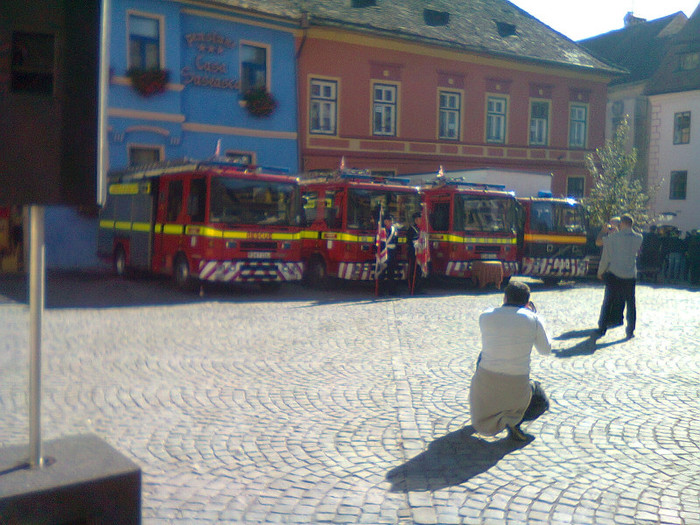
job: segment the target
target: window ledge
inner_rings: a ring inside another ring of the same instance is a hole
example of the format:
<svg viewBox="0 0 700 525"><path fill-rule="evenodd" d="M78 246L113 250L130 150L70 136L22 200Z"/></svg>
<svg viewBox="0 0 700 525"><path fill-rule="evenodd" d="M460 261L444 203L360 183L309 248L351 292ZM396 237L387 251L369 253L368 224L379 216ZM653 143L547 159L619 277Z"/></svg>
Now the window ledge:
<svg viewBox="0 0 700 525"><path fill-rule="evenodd" d="M130 87L132 84L131 80L127 76L123 76L113 75L110 80L111 84ZM184 90L184 84L168 82L166 85L166 90L180 92Z"/></svg>

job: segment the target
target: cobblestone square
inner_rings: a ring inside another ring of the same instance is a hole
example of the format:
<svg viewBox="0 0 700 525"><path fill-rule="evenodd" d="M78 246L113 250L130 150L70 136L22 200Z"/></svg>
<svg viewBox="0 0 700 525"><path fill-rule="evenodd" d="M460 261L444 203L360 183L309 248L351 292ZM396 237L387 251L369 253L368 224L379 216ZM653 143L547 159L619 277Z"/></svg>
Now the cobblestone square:
<svg viewBox="0 0 700 525"><path fill-rule="evenodd" d="M375 298L370 287L316 290L290 285L274 293L242 288L205 290L204 295L177 293L168 282L150 278L126 282L108 275L49 275L42 345L42 438L47 439L93 432L142 467L144 524L366 523L371 524L700 524L700 289L638 284L636 338L626 342L623 328L612 329L596 343L590 336L597 322L604 287L596 281L581 281L548 288L533 280L533 298L558 351L554 357L533 356L533 377L541 381L551 401L551 411L524 428L535 439L525 444L507 441L504 434L489 439L469 432L468 386L481 345L477 321L480 312L502 302L502 291L466 289L458 284L436 286L422 296ZM29 315L23 279L0 278L0 447L28 443Z"/></svg>

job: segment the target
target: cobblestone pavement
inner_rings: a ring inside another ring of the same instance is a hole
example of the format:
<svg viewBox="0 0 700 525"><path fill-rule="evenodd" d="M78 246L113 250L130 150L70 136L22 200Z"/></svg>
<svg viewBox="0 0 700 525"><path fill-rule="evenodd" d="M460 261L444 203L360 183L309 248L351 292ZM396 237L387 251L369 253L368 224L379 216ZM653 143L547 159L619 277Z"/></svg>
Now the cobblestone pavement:
<svg viewBox="0 0 700 525"><path fill-rule="evenodd" d="M639 285L637 338L625 342L623 328L612 330L596 343L589 336L596 323L603 287L592 281L547 288L533 282L533 297L560 353L555 357L533 356L533 376L542 382L551 400L551 410L525 429L535 439L517 446L502 435L489 439L469 432L468 385L479 350L478 314L502 301L502 293L440 286L418 297L375 299L369 289L315 291L292 285L272 294L250 289L210 289L202 296L181 294L160 280L121 281L115 278L95 275L49 278L43 337L42 435L45 440L81 433L95 433L141 466L143 522L147 524L188 523L546 524L700 524L700 290ZM28 443L28 315L22 281L0 278L0 446Z"/></svg>

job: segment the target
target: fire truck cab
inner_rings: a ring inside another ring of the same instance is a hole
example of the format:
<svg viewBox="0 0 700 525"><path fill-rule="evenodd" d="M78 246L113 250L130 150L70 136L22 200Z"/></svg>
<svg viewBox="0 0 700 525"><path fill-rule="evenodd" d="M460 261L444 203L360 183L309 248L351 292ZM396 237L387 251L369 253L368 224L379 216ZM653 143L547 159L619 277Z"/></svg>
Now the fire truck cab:
<svg viewBox="0 0 700 525"><path fill-rule="evenodd" d="M565 277L585 277L588 271L589 261L587 257L587 221L583 206L573 199L555 198L548 196L518 198L524 212L523 217L521 252L521 274L541 278L547 282L556 282Z"/></svg>
<svg viewBox="0 0 700 525"><path fill-rule="evenodd" d="M503 275L506 279L518 272L517 230L518 226L519 206L513 194L505 191L505 186L464 182L458 179L440 179L424 184L421 190L428 211L431 267L431 274L449 277L472 278L472 264L477 261L500 261L503 268Z"/></svg>
<svg viewBox="0 0 700 525"><path fill-rule="evenodd" d="M409 226L412 214L420 211L420 199L417 187L410 186L407 180L372 176L367 170L342 170L318 174L311 174L301 180L302 197L305 229L302 233L302 258L305 264L307 281L315 286L325 284L328 277L350 280L375 280L376 238L380 209L384 212L385 217L391 215L399 231L398 265L400 278L405 278L407 269L405 241L405 230Z"/></svg>
<svg viewBox="0 0 700 525"><path fill-rule="evenodd" d="M100 213L98 240L98 256L113 262L116 272L121 275L130 270L141 270L172 276L179 287L189 287L194 280L228 282L276 283L299 280L302 276L300 228L300 205L298 179L292 176L272 173L267 169L222 162L197 162L186 159L132 168L109 175L107 199Z"/></svg>

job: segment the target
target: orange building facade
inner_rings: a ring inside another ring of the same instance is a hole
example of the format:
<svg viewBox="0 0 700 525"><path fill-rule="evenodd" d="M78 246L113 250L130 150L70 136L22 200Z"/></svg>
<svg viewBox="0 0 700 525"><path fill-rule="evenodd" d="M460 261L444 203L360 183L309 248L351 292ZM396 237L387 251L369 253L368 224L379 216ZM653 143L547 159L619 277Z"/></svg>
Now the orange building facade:
<svg viewBox="0 0 700 525"><path fill-rule="evenodd" d="M309 28L298 40L299 124L301 171L336 169L344 156L346 167L370 169L377 172L398 175L435 172L443 165L445 171L490 168L552 173L552 192L561 196L582 196L590 191L590 177L585 166L585 156L604 143L606 92L610 75L604 72L476 53L333 28Z"/></svg>

